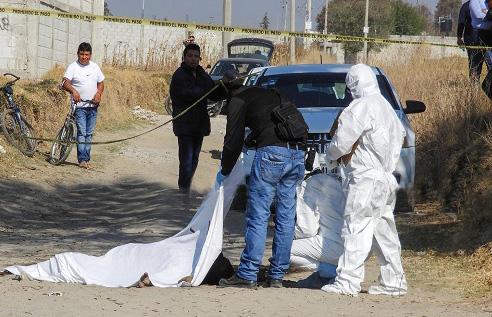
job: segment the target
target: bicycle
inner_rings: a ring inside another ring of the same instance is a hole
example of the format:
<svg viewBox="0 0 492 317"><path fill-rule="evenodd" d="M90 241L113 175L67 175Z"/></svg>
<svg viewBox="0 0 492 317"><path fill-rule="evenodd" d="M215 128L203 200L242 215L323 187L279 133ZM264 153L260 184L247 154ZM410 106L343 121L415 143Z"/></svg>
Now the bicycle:
<svg viewBox="0 0 492 317"><path fill-rule="evenodd" d="M4 95L7 101L7 108L3 110L0 119L0 123L4 135L8 142L10 143L25 155L31 157L33 156L36 150L38 143L35 139L33 127L21 113L20 109L13 99L13 85L21 78L11 73L6 73L2 76L10 76L15 78L14 80L10 81L0 88Z"/></svg>
<svg viewBox="0 0 492 317"><path fill-rule="evenodd" d="M69 112L65 119L64 124L57 134L56 139L51 146L50 155L48 160L51 164L55 165L59 165L64 162L65 162L69 155L76 140L76 133L77 129L76 125L75 118L76 103L72 100ZM92 100L82 100L80 101L93 104Z"/></svg>

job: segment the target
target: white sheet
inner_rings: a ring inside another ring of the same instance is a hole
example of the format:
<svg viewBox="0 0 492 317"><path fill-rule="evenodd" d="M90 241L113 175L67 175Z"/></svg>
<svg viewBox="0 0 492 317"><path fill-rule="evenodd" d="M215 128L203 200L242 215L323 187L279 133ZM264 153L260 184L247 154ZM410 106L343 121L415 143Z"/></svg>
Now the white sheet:
<svg viewBox="0 0 492 317"><path fill-rule="evenodd" d="M110 287L127 287L135 285L144 273L148 273L153 285L159 287L176 287L183 284L182 280L191 276L191 286L199 286L222 249L223 231L223 220L229 209L237 187L244 182L243 162L240 158L234 169L219 189L213 188L188 225L181 231L172 237L155 243L143 244L131 243L113 248L104 255L99 257L71 252L58 254L46 261L28 266L12 266L5 268L6 271L32 279L55 282L77 283Z"/></svg>

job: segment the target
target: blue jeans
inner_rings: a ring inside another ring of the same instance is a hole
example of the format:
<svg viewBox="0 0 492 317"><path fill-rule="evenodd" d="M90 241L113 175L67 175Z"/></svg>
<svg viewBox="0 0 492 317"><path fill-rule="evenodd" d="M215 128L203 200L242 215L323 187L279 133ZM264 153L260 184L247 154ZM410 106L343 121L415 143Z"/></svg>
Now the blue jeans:
<svg viewBox="0 0 492 317"><path fill-rule="evenodd" d="M97 107L89 107L87 108L77 108L75 112L75 117L77 129L77 142L92 142L92 136L95 128L97 115ZM91 144L77 144L77 157L79 164L83 161L89 162L90 158Z"/></svg>
<svg viewBox="0 0 492 317"><path fill-rule="evenodd" d="M203 136L198 136L178 135L179 159L179 172L178 185L180 189L187 190L190 188L192 179L196 170L198 164L199 158L200 153L203 140Z"/></svg>
<svg viewBox="0 0 492 317"><path fill-rule="evenodd" d="M329 263L320 262L318 269L318 272L321 277L326 278L332 278L336 277L337 273L336 275L337 266Z"/></svg>
<svg viewBox="0 0 492 317"><path fill-rule="evenodd" d="M484 62L484 56L483 51L475 49L467 49L469 60L469 73L470 79L478 81L480 80L480 76L482 71L482 67ZM470 42L466 45L480 46L481 44L478 33L478 29L473 29L472 32Z"/></svg>
<svg viewBox="0 0 492 317"><path fill-rule="evenodd" d="M268 277L272 279L282 279L289 267L291 246L294 235L296 208L296 187L303 178L305 170L304 165L304 151L274 146L268 146L257 149L248 183L249 191L246 215L245 248L242 253L238 270L236 274L240 278L256 282L258 272L264 253L270 209L273 199L276 198L275 230Z"/></svg>

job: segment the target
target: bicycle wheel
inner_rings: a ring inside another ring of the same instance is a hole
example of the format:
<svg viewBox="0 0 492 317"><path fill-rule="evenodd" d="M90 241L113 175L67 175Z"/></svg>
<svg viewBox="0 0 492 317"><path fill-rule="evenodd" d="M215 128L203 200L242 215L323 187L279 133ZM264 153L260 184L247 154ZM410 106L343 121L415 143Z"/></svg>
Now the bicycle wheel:
<svg viewBox="0 0 492 317"><path fill-rule="evenodd" d="M64 143L67 141L75 141L75 135L76 127L73 122L69 122L62 127L57 135L56 140L52 145L50 153L49 162L54 165L59 165L65 161L70 153L74 143Z"/></svg>
<svg viewBox="0 0 492 317"><path fill-rule="evenodd" d="M21 113L18 117L13 109L5 109L2 114L1 121L2 119L2 130L4 135L8 141L10 143L24 154L27 156L33 156L36 150L37 146L37 141L28 138L34 138L34 132L32 127Z"/></svg>

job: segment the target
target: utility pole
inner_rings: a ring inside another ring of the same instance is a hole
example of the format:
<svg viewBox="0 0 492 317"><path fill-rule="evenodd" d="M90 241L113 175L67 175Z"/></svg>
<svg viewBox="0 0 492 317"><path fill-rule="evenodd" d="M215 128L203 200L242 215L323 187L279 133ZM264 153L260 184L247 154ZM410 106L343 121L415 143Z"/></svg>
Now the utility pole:
<svg viewBox="0 0 492 317"><path fill-rule="evenodd" d="M324 23L324 29L323 34L327 34L327 18L328 16L327 11L328 1L330 0L325 0L325 6Z"/></svg>
<svg viewBox="0 0 492 317"><path fill-rule="evenodd" d="M295 4L295 0L291 0L291 4L290 21L290 30L291 32L295 32L296 28L295 19L296 9ZM290 64L294 64L296 63L295 50L295 37L291 37L290 40Z"/></svg>
<svg viewBox="0 0 492 317"><path fill-rule="evenodd" d="M368 21L369 9L369 0L366 0L365 15L365 22L363 31L365 40L364 42L364 46L363 50L364 54L364 61L367 65L368 61L368 44L367 39L369 31Z"/></svg>
<svg viewBox="0 0 492 317"><path fill-rule="evenodd" d="M223 25L226 26L231 26L232 16L232 0L223 0ZM223 57L227 57L228 53L227 50L227 46L228 44L231 40L231 33L229 32L222 32L222 41L223 53Z"/></svg>
<svg viewBox="0 0 492 317"><path fill-rule="evenodd" d="M311 0L306 0L306 5L304 29L304 33L311 33L312 31L312 20L311 22L312 15L311 17L312 5ZM305 48L307 48L309 44L309 39L305 38L304 40L304 44Z"/></svg>
<svg viewBox="0 0 492 317"><path fill-rule="evenodd" d="M310 32L312 29L312 2L311 0L307 0L306 3L306 14L304 30L305 33Z"/></svg>
<svg viewBox="0 0 492 317"><path fill-rule="evenodd" d="M284 23L283 30L287 30L287 14L288 10L287 6L288 6L287 0L285 0L284 7Z"/></svg>
<svg viewBox="0 0 492 317"><path fill-rule="evenodd" d="M143 23L140 28L140 49L138 50L140 54L139 58L141 63L143 64L144 63L145 49L145 43L144 39L145 31L145 27ZM145 0L142 0L141 19L144 19L145 13Z"/></svg>
<svg viewBox="0 0 492 317"><path fill-rule="evenodd" d="M325 0L325 6L324 23L324 27L323 34L327 35L327 24L328 16L327 11L328 1L330 0ZM326 55L327 47L327 42L328 41L324 40L324 52Z"/></svg>

